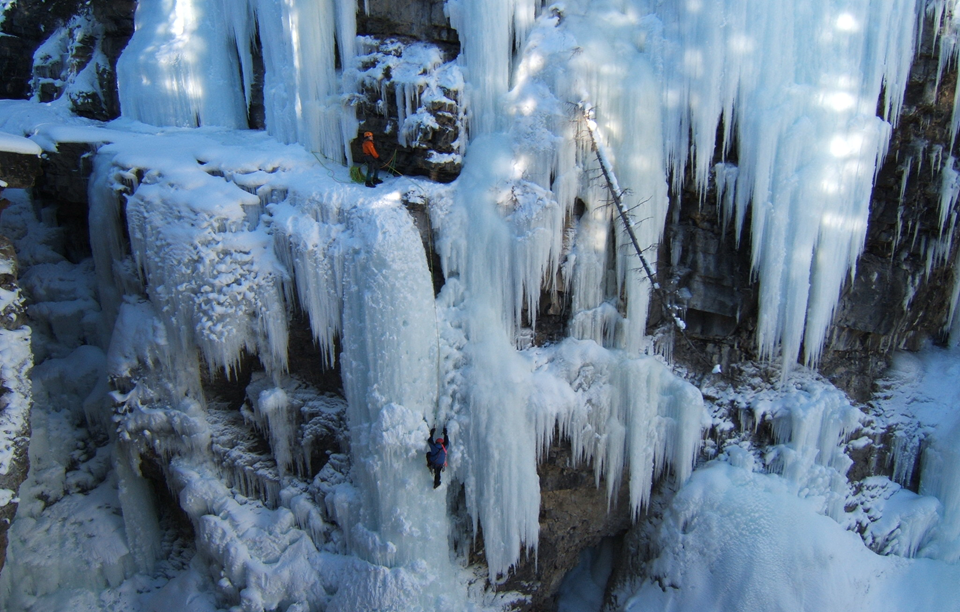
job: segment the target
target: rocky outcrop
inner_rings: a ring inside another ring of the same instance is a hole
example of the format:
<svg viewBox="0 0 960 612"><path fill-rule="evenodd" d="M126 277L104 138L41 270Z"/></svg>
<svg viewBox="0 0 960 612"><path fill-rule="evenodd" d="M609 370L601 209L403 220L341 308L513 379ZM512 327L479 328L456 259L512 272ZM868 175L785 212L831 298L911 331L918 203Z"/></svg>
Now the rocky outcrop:
<svg viewBox="0 0 960 612"><path fill-rule="evenodd" d="M32 96L45 103L67 95L71 107L78 115L106 121L120 115L115 70L117 59L133 32L133 17L136 4L133 0L94 0L90 2L75 0L56 0L47 3L16 2L9 6L0 30L0 67L5 77L0 96L7 98L26 98Z"/></svg>
<svg viewBox="0 0 960 612"><path fill-rule="evenodd" d="M358 97L356 104L361 133L368 131L373 132L387 171L400 174L426 176L439 182L450 182L459 175L465 143L465 120L462 102L463 80L455 58L440 47L404 38L391 37L385 38L361 37L358 59ZM364 159L360 150L361 140L357 139L353 143L353 159L358 163Z"/></svg>
<svg viewBox="0 0 960 612"><path fill-rule="evenodd" d="M369 0L362 4L357 16L357 33L381 36L404 36L443 45L451 45L454 57L459 46L459 39L456 30L452 29L444 11L445 0Z"/></svg>
<svg viewBox="0 0 960 612"><path fill-rule="evenodd" d="M28 451L30 431L31 386L29 375L33 362L30 346L30 328L26 326L22 299L17 283L17 264L13 246L9 240L0 235L0 570L2 570L6 556L7 533L19 503L18 492L21 484L26 478L29 467Z"/></svg>

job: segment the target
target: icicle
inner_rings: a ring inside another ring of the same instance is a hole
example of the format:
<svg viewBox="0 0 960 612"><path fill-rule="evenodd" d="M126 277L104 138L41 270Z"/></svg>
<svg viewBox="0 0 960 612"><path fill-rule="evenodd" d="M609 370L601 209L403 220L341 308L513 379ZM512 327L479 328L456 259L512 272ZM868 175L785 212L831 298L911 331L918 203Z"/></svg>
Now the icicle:
<svg viewBox="0 0 960 612"><path fill-rule="evenodd" d="M459 33L467 78L467 98L470 109L470 130L473 137L499 130L500 98L506 93L510 82L513 51L525 38L527 29L532 25L531 16L535 14L536 0L453 0L445 4L445 10L452 25Z"/></svg>
<svg viewBox="0 0 960 612"><path fill-rule="evenodd" d="M343 50L349 51L351 43L343 38L351 34L348 16L349 1L334 7L335 0L257 0L257 13L265 67L264 84L264 97L267 131L281 142L289 143L298 142L309 150L321 152L325 156L338 162L344 159L344 129L341 124L339 89L334 63L336 32L339 26ZM336 17L339 6L341 19Z"/></svg>
<svg viewBox="0 0 960 612"><path fill-rule="evenodd" d="M232 41L236 27L245 27L235 19L229 32L220 0L145 0L138 3L135 16L135 31L117 63L118 88L122 113L125 117L161 126L184 126L215 125L236 128L246 128L245 101L239 75L236 46ZM243 5L240 12L247 10Z"/></svg>
<svg viewBox="0 0 960 612"><path fill-rule="evenodd" d="M337 223L322 223L306 215L290 204L278 204L271 207L269 220L277 246L277 252L285 267L293 272L300 304L309 315L311 330L319 345L325 363L330 369L334 366L336 358L335 340L340 334L343 278L343 247L340 241L345 227Z"/></svg>

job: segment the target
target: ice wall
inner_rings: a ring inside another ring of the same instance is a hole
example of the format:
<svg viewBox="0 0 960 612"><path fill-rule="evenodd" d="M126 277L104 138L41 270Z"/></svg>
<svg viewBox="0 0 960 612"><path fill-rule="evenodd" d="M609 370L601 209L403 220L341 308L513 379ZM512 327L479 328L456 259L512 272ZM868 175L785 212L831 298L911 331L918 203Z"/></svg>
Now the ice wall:
<svg viewBox="0 0 960 612"><path fill-rule="evenodd" d="M118 88L123 116L156 125L170 125L190 127L201 125L215 125L236 128L246 127L245 103L236 53L228 37L227 13L223 11L219 0L147 0L137 4L134 34L118 61Z"/></svg>
<svg viewBox="0 0 960 612"><path fill-rule="evenodd" d="M670 470L682 481L689 473L699 445L703 406L697 389L677 379L652 357L639 357L620 348L605 348L593 340L571 341L545 349L517 350L523 326L535 323L540 287L550 287L558 272L564 212L548 191L523 179L525 165L513 153L519 143L499 135L477 137L468 148L464 169L450 203L433 210L446 283L439 297L444 375L439 413L451 422L453 474L464 483L467 507L475 531L482 526L485 553L491 580L507 573L524 552L535 553L539 534L540 493L536 465L557 431L572 442L577 460L592 461L599 487L603 479L611 500L620 485L622 473L629 468L631 505L636 514L646 505L653 481Z"/></svg>
<svg viewBox="0 0 960 612"><path fill-rule="evenodd" d="M354 55L356 0L299 0L291 3L279 0L246 0L236 3L219 0L154 0L138 3L135 20L136 30L118 63L118 82L122 116L160 126L189 126L212 125L236 128L246 128L254 74L253 45L260 42L264 71L263 92L267 131L281 142L299 144L339 161L346 159L345 143L355 136L355 123L341 107L339 75L334 65L337 44L342 62L348 62Z"/></svg>

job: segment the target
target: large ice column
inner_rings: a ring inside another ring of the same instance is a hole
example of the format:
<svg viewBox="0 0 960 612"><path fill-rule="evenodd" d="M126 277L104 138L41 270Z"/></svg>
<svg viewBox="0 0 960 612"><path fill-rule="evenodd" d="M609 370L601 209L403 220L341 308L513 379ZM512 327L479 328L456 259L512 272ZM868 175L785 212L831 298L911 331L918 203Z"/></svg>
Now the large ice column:
<svg viewBox="0 0 960 612"><path fill-rule="evenodd" d="M338 9L335 0L255 0L265 69L263 92L267 129L272 136L285 143L298 142L311 151L320 152L332 159L341 160L345 158L341 118L340 88L334 61L338 20ZM352 54L355 27L348 17L350 3L340 0L339 21L343 42L340 51Z"/></svg>
<svg viewBox="0 0 960 612"><path fill-rule="evenodd" d="M117 70L121 112L126 117L159 126L183 126L216 125L237 128L246 127L246 108L236 51L220 0L143 0L137 4L134 34L118 61ZM246 10L244 2L240 11Z"/></svg>
<svg viewBox="0 0 960 612"><path fill-rule="evenodd" d="M98 239L90 242L97 278L98 295L101 311L99 326L100 346L104 351L108 348L122 301L123 295L140 295L144 290L141 280L133 269L132 260L124 244L124 229L121 225L122 205L121 185L128 181L127 191L135 189L136 175L114 166L114 155L105 153L94 158L93 170L88 181L89 226Z"/></svg>
<svg viewBox="0 0 960 612"><path fill-rule="evenodd" d="M520 48L532 24L538 2L531 0L450 0L444 5L452 25L458 32L462 46L462 60L464 65L470 131L474 136L490 133L498 129L501 113L501 98L509 89L515 49Z"/></svg>
<svg viewBox="0 0 960 612"><path fill-rule="evenodd" d="M539 199L526 203L527 208L539 208L544 217L539 229L518 232L523 203L512 198L513 188L524 186L517 179L509 140L498 136L477 138L470 146L450 212L435 221L440 229L437 244L448 280L440 299L452 307L447 324L463 333L462 342L453 348L464 359L457 379L444 391L453 397L456 428L453 443L458 462L456 473L465 485L467 507L476 525L482 526L485 554L491 578L504 573L517 561L524 549L535 549L539 532L539 482L536 470L536 435L529 405L534 389L530 359L516 352L515 341L524 293L538 292L544 275L555 274L555 268L527 264L534 253L523 246L553 225L548 220L562 218L554 201ZM550 241L532 249L542 261L549 261Z"/></svg>
<svg viewBox="0 0 960 612"><path fill-rule="evenodd" d="M246 128L254 74L253 47L259 36L264 64L263 91L267 131L281 142L298 144L336 160L345 159L345 143L356 135L350 131L355 122L345 113L340 100L341 88L335 61L338 47L342 63L354 56L356 0L244 0L234 3L221 0L147 0L138 4L135 33L117 65L122 114L126 117L161 126L217 125L236 128Z"/></svg>
<svg viewBox="0 0 960 612"><path fill-rule="evenodd" d="M758 337L761 353L770 357L781 349L785 373L804 347L804 361L817 362L845 276L852 274L864 242L872 182L890 135L890 125L875 115L883 91L883 107L888 118L897 116L914 47L918 8L914 0L879 1L855 3L825 0L798 5L731 0L720 3L662 3L655 9L662 21L665 145L675 177L681 177L690 151L694 156L694 174L701 189L705 189L714 157L717 130L722 120L725 151L736 137L739 155L736 194L725 215L734 220L740 236L748 204L752 202L752 263L761 283Z"/></svg>
<svg viewBox="0 0 960 612"><path fill-rule="evenodd" d="M358 207L349 213L346 221L351 237L344 260L343 319L341 368L348 405L353 482L360 492L360 508L340 518L350 548L368 564L353 565L336 609L357 609L370 592L386 587L383 580L406 580L413 576L406 571L391 574L384 568L402 568L445 578L417 588L396 587L402 600L395 609L438 609L440 598L452 595L442 587L451 572L447 540L449 525L442 493L432 490L432 477L425 465L426 439L435 417L438 385L438 336L432 283L420 237L409 215L398 203L387 200L374 207Z"/></svg>

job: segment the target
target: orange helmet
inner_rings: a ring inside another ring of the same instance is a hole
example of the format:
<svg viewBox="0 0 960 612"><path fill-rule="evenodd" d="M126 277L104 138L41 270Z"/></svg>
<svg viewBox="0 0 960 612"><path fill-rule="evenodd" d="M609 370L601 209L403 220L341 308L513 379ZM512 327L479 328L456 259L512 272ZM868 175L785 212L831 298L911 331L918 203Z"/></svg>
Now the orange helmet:
<svg viewBox="0 0 960 612"><path fill-rule="evenodd" d="M365 138L371 138L373 137L373 133L369 131L363 133L364 137Z"/></svg>

